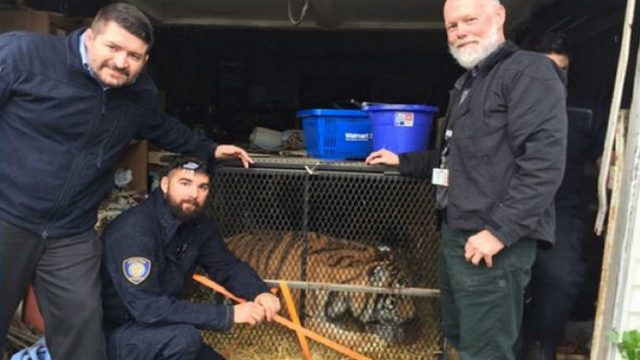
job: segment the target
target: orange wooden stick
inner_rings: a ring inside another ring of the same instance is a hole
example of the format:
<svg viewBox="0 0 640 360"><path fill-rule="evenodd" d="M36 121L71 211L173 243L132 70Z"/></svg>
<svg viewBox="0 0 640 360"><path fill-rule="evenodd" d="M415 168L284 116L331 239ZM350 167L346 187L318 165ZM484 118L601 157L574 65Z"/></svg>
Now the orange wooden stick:
<svg viewBox="0 0 640 360"><path fill-rule="evenodd" d="M318 334L292 322L278 315L273 318L275 322L284 326L294 331L302 333L308 337L344 355L356 360L371 360L371 359L357 352L334 342ZM205 276L194 274L193 279L198 282L239 303L243 303L247 301L237 297L229 292L223 287Z"/></svg>
<svg viewBox="0 0 640 360"><path fill-rule="evenodd" d="M279 285L293 323L302 328L296 308L292 298L290 290L286 282L280 281ZM301 349L306 360L311 360L311 357L307 341L303 333L297 330L296 329L296 334L301 347Z"/></svg>

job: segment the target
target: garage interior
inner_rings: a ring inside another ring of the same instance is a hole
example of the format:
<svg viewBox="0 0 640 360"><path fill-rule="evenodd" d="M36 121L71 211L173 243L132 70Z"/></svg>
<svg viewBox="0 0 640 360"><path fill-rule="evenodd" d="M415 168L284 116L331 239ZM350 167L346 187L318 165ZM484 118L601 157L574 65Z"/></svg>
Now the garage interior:
<svg viewBox="0 0 640 360"><path fill-rule="evenodd" d="M191 127L199 128L219 143L233 143L256 151L249 138L256 126L281 131L302 128L297 112L304 109L323 108L355 108L354 102L363 102L433 105L440 109L439 117L444 115L448 100L448 92L455 80L463 71L448 53L442 17L442 1L424 0L373 0L367 1L344 0L128 0L151 17L155 27L156 42L147 67L158 87L161 108ZM530 49L548 32L561 32L565 34L571 56L568 86L568 106L591 109L595 126L604 131L608 118L620 48L626 0L503 0L507 13L508 38L524 48ZM105 0L1 0L0 15L16 12L33 11L55 14L50 33L61 34L88 23L97 10L110 2ZM603 242L601 237L591 235L583 241L588 279L571 316L577 326L567 332L577 347L569 350L582 354L588 353L588 327L595 315ZM142 154L128 154L131 170L142 174L143 182L137 188L145 193L152 185L148 179L147 148L131 150ZM588 164L584 196L589 204L588 215L593 222L597 209L596 184L598 175L596 165ZM630 66L620 108L629 108L632 94L633 72ZM29 30L30 20L23 20L24 28L19 19L12 22L0 21L0 31L19 29ZM639 31L637 25L633 30L630 64L636 64Z"/></svg>
<svg viewBox="0 0 640 360"><path fill-rule="evenodd" d="M446 110L449 87L463 71L448 54L442 20L441 2L414 0L400 1L313 0L171 1L131 0L134 4L151 16L156 28L156 44L152 51L148 68L166 100L165 109L189 125L201 128L220 142L246 142L253 128L258 125L279 130L301 127L295 115L299 109L349 107L348 100L405 104L430 104ZM513 1L506 1L508 38L525 48L530 48L547 32L560 31L565 33L572 59L569 87L569 105L589 107L606 118L618 56L625 4L622 0ZM23 7L60 13L69 18L91 18L100 7L108 2L104 0L75 1L31 0L13 1L3 0L3 9ZM630 100L627 96L622 105L628 107Z"/></svg>

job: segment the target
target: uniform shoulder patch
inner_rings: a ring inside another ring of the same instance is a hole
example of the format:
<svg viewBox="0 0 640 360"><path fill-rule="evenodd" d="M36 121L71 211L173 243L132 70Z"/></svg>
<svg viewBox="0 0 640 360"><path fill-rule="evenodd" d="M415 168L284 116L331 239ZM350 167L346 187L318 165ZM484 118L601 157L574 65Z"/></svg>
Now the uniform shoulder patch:
<svg viewBox="0 0 640 360"><path fill-rule="evenodd" d="M129 257L123 261L123 273L126 279L133 284L137 285L143 282L148 276L150 272L151 266L151 262L149 259L142 257Z"/></svg>

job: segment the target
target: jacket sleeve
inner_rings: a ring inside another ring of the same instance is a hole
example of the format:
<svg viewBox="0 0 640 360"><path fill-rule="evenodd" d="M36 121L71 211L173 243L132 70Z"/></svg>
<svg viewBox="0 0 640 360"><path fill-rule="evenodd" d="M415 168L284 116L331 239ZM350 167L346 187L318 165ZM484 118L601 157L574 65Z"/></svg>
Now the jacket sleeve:
<svg viewBox="0 0 640 360"><path fill-rule="evenodd" d="M269 291L269 287L262 280L255 270L246 263L237 258L228 248L217 231L213 231L201 249L199 253L198 263L204 267L210 277L221 284L233 294L240 297L248 300L252 300L261 293Z"/></svg>
<svg viewBox="0 0 640 360"><path fill-rule="evenodd" d="M11 69L12 63L12 55L14 51L10 45L18 40L14 39L17 35L14 33L7 33L0 35L0 110L3 109L9 99L12 85L15 81L16 75L16 71Z"/></svg>
<svg viewBox="0 0 640 360"><path fill-rule="evenodd" d="M0 110L2 110L9 99L10 93L11 85L13 81L12 79L12 75L7 66L0 63ZM0 52L2 51L0 48Z"/></svg>
<svg viewBox="0 0 640 360"><path fill-rule="evenodd" d="M199 328L221 331L230 329L233 325L233 307L224 304L193 303L165 294L160 283L157 262L157 257L161 250L153 237L152 232L142 230L139 221L135 222L127 218L128 223L121 223L117 221L107 228L103 237L105 246L103 258L105 268L113 282L117 292L131 316L139 323L147 325L170 324L180 323L185 324L191 324ZM125 261L132 257L142 258L149 261L150 269L147 277L136 285L125 276Z"/></svg>
<svg viewBox="0 0 640 360"><path fill-rule="evenodd" d="M565 100L566 91L556 71L548 61L539 61L523 71L514 71L506 76L503 91L507 100L508 132L508 142L514 154L516 172L500 202L488 219L487 229L507 245L512 244L532 231L539 221L544 210L551 204L562 179L565 164L567 131L567 121Z"/></svg>
<svg viewBox="0 0 640 360"><path fill-rule="evenodd" d="M426 179L431 179L433 168L437 167L439 163L439 155L437 150L426 150L414 152L404 153L399 154L399 170L401 174Z"/></svg>
<svg viewBox="0 0 640 360"><path fill-rule="evenodd" d="M204 160L215 160L213 157L218 144L214 142L203 134L201 130L192 130L177 119L163 112L155 110L151 112L150 118L146 125L142 130L141 137L149 140L155 145L163 149L170 151L194 156Z"/></svg>

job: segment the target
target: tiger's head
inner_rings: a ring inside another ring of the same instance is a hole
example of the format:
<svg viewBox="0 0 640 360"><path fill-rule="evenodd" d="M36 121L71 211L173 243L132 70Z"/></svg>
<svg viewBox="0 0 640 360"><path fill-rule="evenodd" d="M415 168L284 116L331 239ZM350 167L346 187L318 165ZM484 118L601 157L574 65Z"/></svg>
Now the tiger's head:
<svg viewBox="0 0 640 360"><path fill-rule="evenodd" d="M411 297L397 294L382 294L358 292L332 292L329 296L326 306L325 313L329 319L337 321L346 318L357 321L357 326L362 330L370 333L374 333L385 340L392 343L406 342L409 327L416 322L417 317L415 305ZM409 283L404 272L396 263L392 254L388 249L379 249L377 258L364 270L357 284L392 289L397 289L408 287Z"/></svg>

